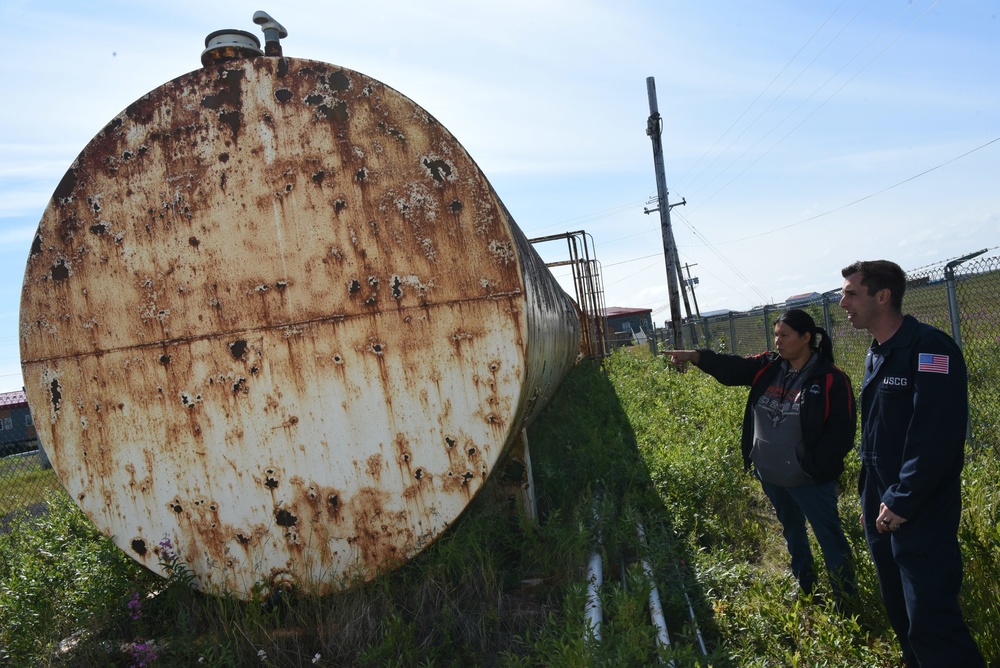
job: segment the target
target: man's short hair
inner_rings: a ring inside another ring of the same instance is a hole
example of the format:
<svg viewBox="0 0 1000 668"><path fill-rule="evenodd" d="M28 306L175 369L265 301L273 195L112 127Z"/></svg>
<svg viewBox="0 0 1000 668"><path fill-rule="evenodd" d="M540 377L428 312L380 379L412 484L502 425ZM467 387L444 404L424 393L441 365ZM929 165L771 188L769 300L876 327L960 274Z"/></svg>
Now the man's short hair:
<svg viewBox="0 0 1000 668"><path fill-rule="evenodd" d="M906 274L896 263L886 260L873 260L871 261L857 261L842 269L842 276L846 278L857 273L862 274L861 284L867 288L869 297L883 289L890 289L890 305L898 312L902 312L902 303L906 285Z"/></svg>

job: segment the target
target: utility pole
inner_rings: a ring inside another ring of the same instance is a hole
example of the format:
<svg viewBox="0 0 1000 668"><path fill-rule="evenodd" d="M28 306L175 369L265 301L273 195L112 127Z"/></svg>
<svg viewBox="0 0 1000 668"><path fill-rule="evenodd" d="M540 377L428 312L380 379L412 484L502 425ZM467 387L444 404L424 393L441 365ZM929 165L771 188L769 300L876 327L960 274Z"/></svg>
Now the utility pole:
<svg viewBox="0 0 1000 668"><path fill-rule="evenodd" d="M686 284L690 288L693 302L694 302L696 317L698 321L702 321L698 305L694 286L699 282L697 277L691 278L690 266L697 266L697 262L693 265L685 263L684 267L688 276ZM707 344L709 340L708 329L707 324L703 324L703 326L706 343ZM694 329L693 324L691 329Z"/></svg>
<svg viewBox="0 0 1000 668"><path fill-rule="evenodd" d="M670 206L668 202L668 193L665 176L662 143L662 121L658 109L654 77L648 77L646 81L650 112L646 132L652 142L657 189L657 208L654 210L659 211L667 277L673 343L675 347L683 344L679 288L680 278L680 266L670 220ZM646 209L646 213L653 211Z"/></svg>
<svg viewBox="0 0 1000 668"><path fill-rule="evenodd" d="M698 278L691 278L690 266L697 266L697 264L691 265L685 262L684 267L687 274L687 284L690 288L695 308L696 317L700 320L701 318L695 293L694 287L698 282Z"/></svg>

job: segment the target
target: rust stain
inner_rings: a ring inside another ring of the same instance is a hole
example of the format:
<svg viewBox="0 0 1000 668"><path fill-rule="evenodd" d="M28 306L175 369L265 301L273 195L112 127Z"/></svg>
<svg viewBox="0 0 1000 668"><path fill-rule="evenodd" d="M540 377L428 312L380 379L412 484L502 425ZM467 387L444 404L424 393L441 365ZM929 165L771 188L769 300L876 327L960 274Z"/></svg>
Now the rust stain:
<svg viewBox="0 0 1000 668"><path fill-rule="evenodd" d="M366 459L368 475L376 480L380 478L383 466L383 459L381 454L374 454Z"/></svg>
<svg viewBox="0 0 1000 668"><path fill-rule="evenodd" d="M405 511L386 511L385 506L390 497L384 490L362 487L351 501L354 519L354 535L349 541L358 551L362 562L369 568L373 570L396 567L409 556L407 547L412 543L415 533L409 525Z"/></svg>

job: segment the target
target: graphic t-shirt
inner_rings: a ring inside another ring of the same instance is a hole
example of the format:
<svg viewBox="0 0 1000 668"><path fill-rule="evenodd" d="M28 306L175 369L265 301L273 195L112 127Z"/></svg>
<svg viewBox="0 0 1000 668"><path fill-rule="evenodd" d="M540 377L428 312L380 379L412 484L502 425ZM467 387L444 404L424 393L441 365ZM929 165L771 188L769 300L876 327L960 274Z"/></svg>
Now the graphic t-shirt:
<svg viewBox="0 0 1000 668"><path fill-rule="evenodd" d="M750 457L762 481L787 487L799 486L812 482L811 478L801 467L800 460L804 453L804 446L800 418L803 378L816 361L815 353L800 370L791 369L787 361L782 361L781 370L754 406L754 442Z"/></svg>

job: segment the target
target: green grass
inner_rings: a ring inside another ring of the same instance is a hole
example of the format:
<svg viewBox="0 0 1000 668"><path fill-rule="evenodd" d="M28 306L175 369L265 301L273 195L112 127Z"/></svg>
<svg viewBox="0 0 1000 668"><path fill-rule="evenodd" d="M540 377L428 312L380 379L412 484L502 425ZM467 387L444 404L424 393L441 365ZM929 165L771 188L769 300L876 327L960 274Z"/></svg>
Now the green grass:
<svg viewBox="0 0 1000 668"><path fill-rule="evenodd" d="M450 529L417 558L371 582L322 599L303 592L276 599L261 596L249 601L204 596L191 589L183 553L170 560L171 577L164 581L141 568L100 535L62 492L49 493L47 517L15 519L12 531L0 537L0 657L0 664L18 666L249 666L632 666L672 660L678 666L895 666L899 652L884 617L857 516L857 458L849 457L840 499L845 528L856 553L861 592L847 617L823 605L789 599L795 589L779 527L758 483L743 470L737 444L745 390L723 387L696 370L682 376L647 354L621 351L601 365L584 361L565 378L557 395L528 431L541 519L533 524L487 488ZM989 662L1000 663L1000 532L1000 495L995 486L1000 464L985 448L970 448L961 536L967 571L962 606ZM584 621L586 560L592 549L603 555L605 581L600 593L604 611L601 643L595 642ZM651 563L671 640L669 648L659 647L646 610L650 585L640 566L644 557ZM646 543L638 540L636 525L645 527Z"/></svg>
<svg viewBox="0 0 1000 668"><path fill-rule="evenodd" d="M756 481L743 472L739 454L739 428L746 390L722 387L704 373L693 371L683 376L668 369L663 361L640 356L617 355L609 361L609 374L627 413L634 421L638 447L681 535L696 556L698 576L714 614L712 620L730 659L737 665L819 665L842 666L895 665L898 650L883 613L874 573L857 517L860 513L855 487L859 465L857 458L849 455L840 493L841 515L857 561L860 591L847 619L828 609L790 603L795 584L786 567L787 558L776 520ZM967 574L962 596L963 609L988 661L1000 662L1000 614L1000 560L1000 494L994 490L1000 466L990 449L971 448L965 474L965 508L961 533ZM821 555L814 541L814 554Z"/></svg>

